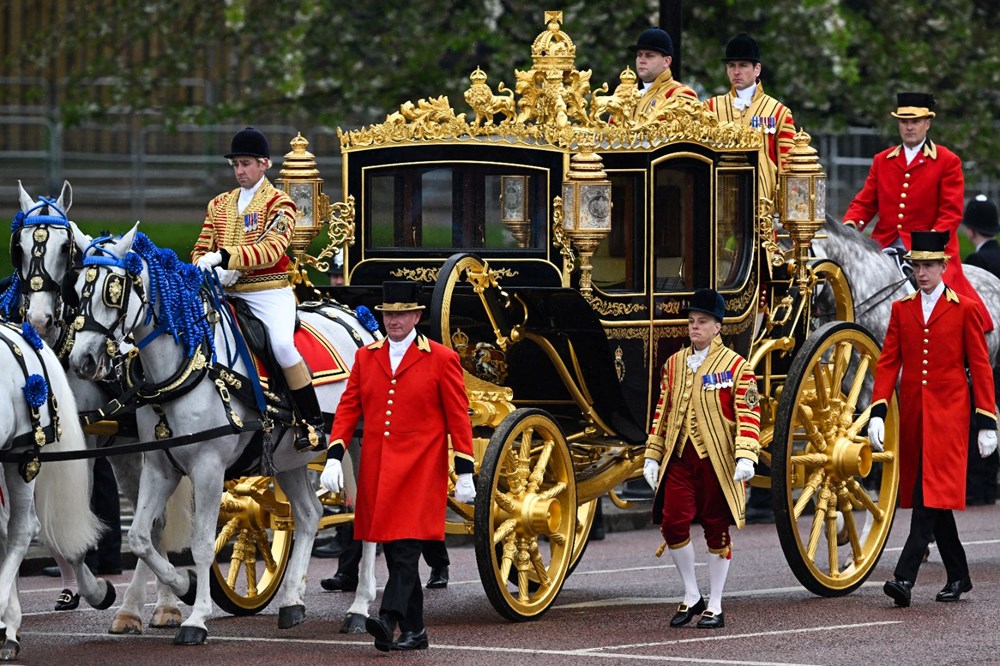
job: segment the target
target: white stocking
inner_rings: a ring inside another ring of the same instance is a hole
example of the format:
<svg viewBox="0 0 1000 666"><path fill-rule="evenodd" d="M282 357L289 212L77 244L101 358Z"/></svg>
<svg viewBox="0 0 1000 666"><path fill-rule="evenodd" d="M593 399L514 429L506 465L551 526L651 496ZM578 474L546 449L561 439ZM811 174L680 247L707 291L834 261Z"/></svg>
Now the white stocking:
<svg viewBox="0 0 1000 666"><path fill-rule="evenodd" d="M68 589L73 593L77 593L77 581L76 572L64 557L54 550L50 550L51 555L56 562L60 571L62 579L62 584L64 589Z"/></svg>
<svg viewBox="0 0 1000 666"><path fill-rule="evenodd" d="M685 590L684 599L684 603L689 606L696 604L702 597L698 587L695 571L695 559L694 550L692 545L689 541L685 546L676 549L670 548L669 551L682 580Z"/></svg>
<svg viewBox="0 0 1000 666"><path fill-rule="evenodd" d="M717 614L722 612L721 605L722 595L726 580L731 560L727 558L711 553L709 553L708 565L710 576L710 594L707 607L707 610Z"/></svg>

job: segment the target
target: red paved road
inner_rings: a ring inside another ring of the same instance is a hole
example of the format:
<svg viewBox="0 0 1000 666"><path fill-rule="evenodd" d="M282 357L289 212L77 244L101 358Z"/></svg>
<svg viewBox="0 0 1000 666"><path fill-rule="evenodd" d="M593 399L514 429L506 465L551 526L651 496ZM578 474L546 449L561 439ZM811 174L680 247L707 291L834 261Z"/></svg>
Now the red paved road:
<svg viewBox="0 0 1000 666"><path fill-rule="evenodd" d="M322 592L317 581L334 572L335 560L312 560L306 623L287 632L276 629L276 608L254 617L236 618L217 612L209 624L209 644L201 647L173 647L171 630L150 630L142 637L116 637L105 634L113 612L84 610L58 614L49 610L59 589L55 579L38 576L22 580L22 597L25 613L21 661L26 664L252 664L256 665L385 663L526 664L632 663L651 662L751 664L1000 664L1000 506L973 508L959 516L959 528L967 547L975 589L959 604L935 604L933 597L944 581L944 571L936 551L922 570L910 609L895 609L881 591L905 536L910 512L899 511L886 555L867 584L847 598L822 599L803 590L786 567L773 526L751 526L738 535L725 605L727 627L716 632L665 626L682 588L669 561L653 557L659 535L654 531L611 533L605 541L593 543L551 611L538 621L517 625L502 620L492 609L479 584L472 547L452 548L452 582L446 590L426 592L426 612L432 646L428 652L384 655L374 650L366 636L343 636L336 631L351 600L346 594ZM707 593L705 557L699 554L699 576ZM380 559L377 571L384 583L384 565Z"/></svg>

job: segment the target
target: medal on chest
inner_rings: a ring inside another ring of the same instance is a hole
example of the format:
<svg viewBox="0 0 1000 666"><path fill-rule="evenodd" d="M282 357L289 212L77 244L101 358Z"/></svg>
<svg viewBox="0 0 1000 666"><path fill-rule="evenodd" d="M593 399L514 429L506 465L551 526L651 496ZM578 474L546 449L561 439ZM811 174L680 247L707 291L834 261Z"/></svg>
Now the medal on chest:
<svg viewBox="0 0 1000 666"><path fill-rule="evenodd" d="M260 217L258 212L243 214L243 220L244 234L258 229Z"/></svg>
<svg viewBox="0 0 1000 666"><path fill-rule="evenodd" d="M727 370L719 373L711 373L702 376L703 390L709 391L716 390L733 386L733 376L732 372Z"/></svg>

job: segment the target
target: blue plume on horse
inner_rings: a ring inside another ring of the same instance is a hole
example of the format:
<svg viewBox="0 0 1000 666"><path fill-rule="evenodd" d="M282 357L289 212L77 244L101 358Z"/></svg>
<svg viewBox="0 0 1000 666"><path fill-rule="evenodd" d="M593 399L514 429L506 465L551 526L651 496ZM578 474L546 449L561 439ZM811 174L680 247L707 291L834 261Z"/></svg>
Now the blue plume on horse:
<svg viewBox="0 0 1000 666"><path fill-rule="evenodd" d="M31 374L26 380L23 390L26 400L31 407L38 408L44 404L48 396L49 389L46 381L43 376L36 374Z"/></svg>
<svg viewBox="0 0 1000 666"><path fill-rule="evenodd" d="M359 321L368 331L373 333L378 330L378 323L371 311L366 307L362 305L357 307L355 311L356 316Z"/></svg>
<svg viewBox="0 0 1000 666"><path fill-rule="evenodd" d="M7 288L0 296L0 314L9 319L14 311L20 299L20 280L16 271L12 276Z"/></svg>
<svg viewBox="0 0 1000 666"><path fill-rule="evenodd" d="M43 341L35 329L27 322L22 322L21 329L22 337L37 350L41 350L43 346Z"/></svg>
<svg viewBox="0 0 1000 666"><path fill-rule="evenodd" d="M23 226L26 215L23 211L18 211L14 216L12 220L11 227L11 233L13 234L20 230Z"/></svg>

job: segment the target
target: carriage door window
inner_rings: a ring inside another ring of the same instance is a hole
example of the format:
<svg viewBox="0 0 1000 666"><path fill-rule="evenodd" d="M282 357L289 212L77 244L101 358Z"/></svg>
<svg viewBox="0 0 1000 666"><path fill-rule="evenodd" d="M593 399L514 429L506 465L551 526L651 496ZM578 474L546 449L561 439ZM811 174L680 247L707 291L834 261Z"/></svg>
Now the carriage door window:
<svg viewBox="0 0 1000 666"><path fill-rule="evenodd" d="M604 292L643 292L645 285L643 270L643 239L635 236L644 226L645 211L642 197L645 187L645 170L637 172L608 173L612 184L612 228L610 233L602 242L592 257L593 270L592 279L594 286Z"/></svg>
<svg viewBox="0 0 1000 666"><path fill-rule="evenodd" d="M747 169L739 171L719 171L717 178L716 217L716 284L718 289L724 290L738 287L746 277L751 263L754 209L751 195L752 171Z"/></svg>
<svg viewBox="0 0 1000 666"><path fill-rule="evenodd" d="M691 158L673 158L657 164L654 169L652 221L655 286L657 292L670 291L689 291L709 286L710 266L709 252L711 232L709 214L710 167L708 163Z"/></svg>

